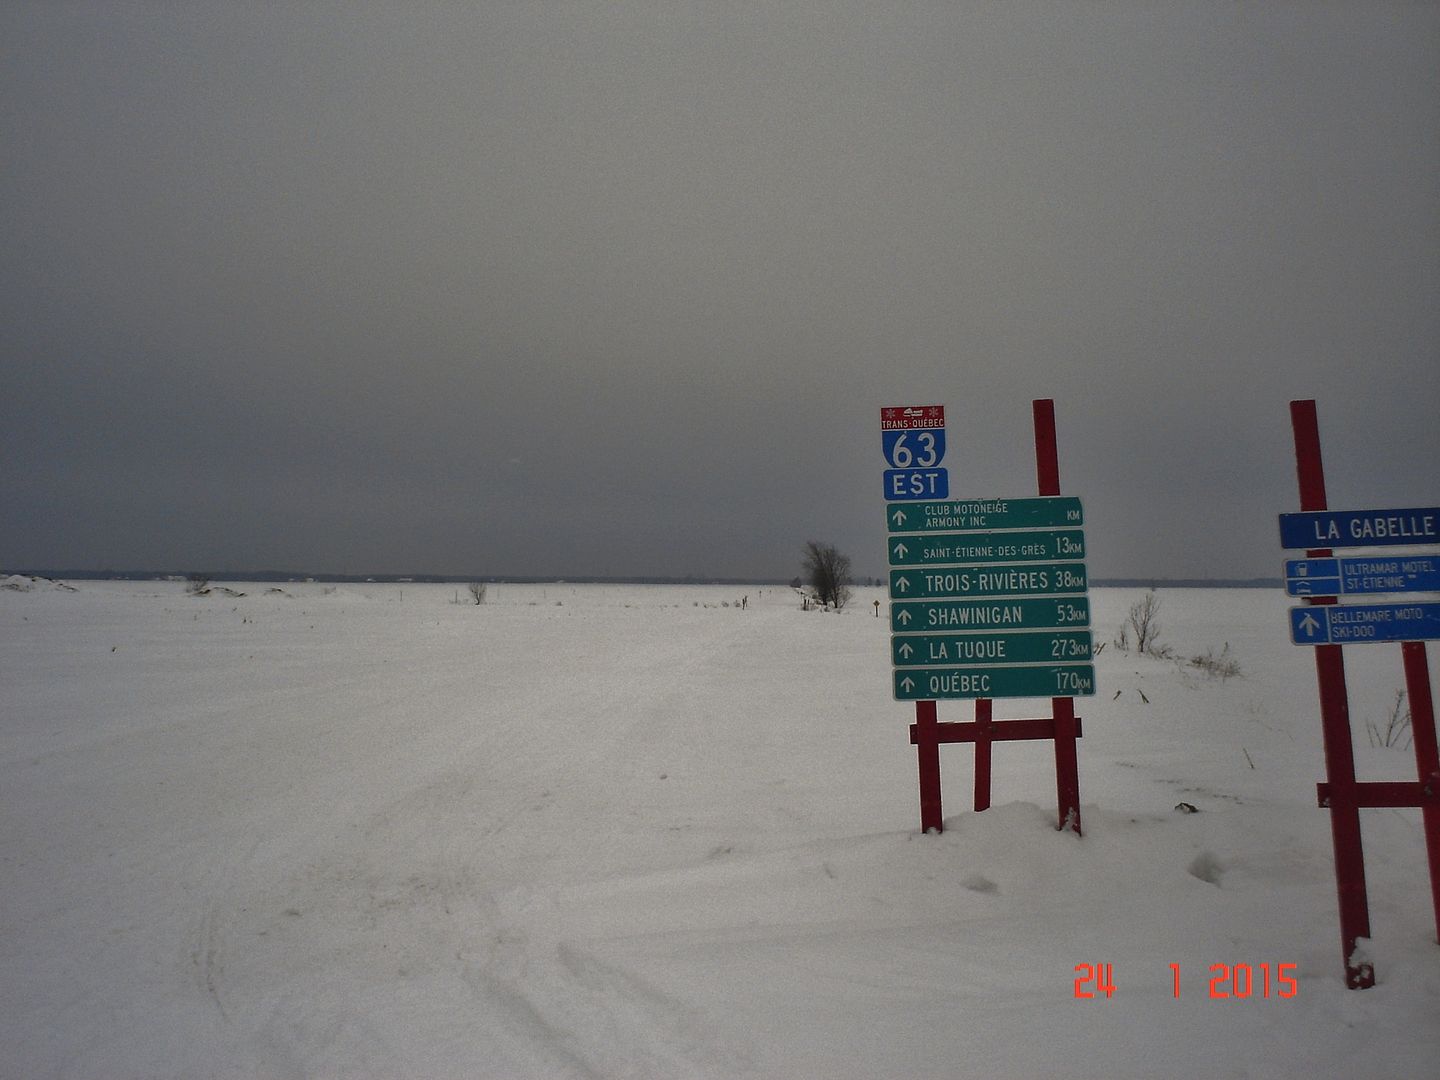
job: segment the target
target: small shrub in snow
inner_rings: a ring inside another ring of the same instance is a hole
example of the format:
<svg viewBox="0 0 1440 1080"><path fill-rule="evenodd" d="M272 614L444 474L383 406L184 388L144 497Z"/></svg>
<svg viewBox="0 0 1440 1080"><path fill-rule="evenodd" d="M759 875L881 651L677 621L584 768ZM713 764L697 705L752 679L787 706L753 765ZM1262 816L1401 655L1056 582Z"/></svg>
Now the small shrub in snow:
<svg viewBox="0 0 1440 1080"><path fill-rule="evenodd" d="M1397 692L1396 699L1389 717L1383 728L1370 719L1366 721L1367 733L1371 747L1395 748L1403 750L1408 749L1412 743L1410 710L1404 707L1406 692L1402 690ZM1400 745L1403 738L1404 744Z"/></svg>
<svg viewBox="0 0 1440 1080"><path fill-rule="evenodd" d="M1231 655L1229 646L1227 641L1218 657L1211 648L1203 654L1191 658L1190 665L1204 671L1211 677L1218 677L1224 680L1242 674L1238 660Z"/></svg>
<svg viewBox="0 0 1440 1080"><path fill-rule="evenodd" d="M78 591L75 587L65 582L49 578L42 578L34 576L8 575L0 585L1 590L17 592L32 592L42 589L51 591L72 592Z"/></svg>

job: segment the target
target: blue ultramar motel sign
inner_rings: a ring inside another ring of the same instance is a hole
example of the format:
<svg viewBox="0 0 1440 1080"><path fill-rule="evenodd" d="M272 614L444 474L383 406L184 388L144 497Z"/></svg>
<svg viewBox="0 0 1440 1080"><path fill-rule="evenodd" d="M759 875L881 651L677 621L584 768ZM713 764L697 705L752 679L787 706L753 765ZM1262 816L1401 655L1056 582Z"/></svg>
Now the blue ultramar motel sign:
<svg viewBox="0 0 1440 1080"><path fill-rule="evenodd" d="M1285 561L1286 592L1292 596L1331 596L1440 591L1440 558L1429 556L1387 556L1377 557L1324 558Z"/></svg>

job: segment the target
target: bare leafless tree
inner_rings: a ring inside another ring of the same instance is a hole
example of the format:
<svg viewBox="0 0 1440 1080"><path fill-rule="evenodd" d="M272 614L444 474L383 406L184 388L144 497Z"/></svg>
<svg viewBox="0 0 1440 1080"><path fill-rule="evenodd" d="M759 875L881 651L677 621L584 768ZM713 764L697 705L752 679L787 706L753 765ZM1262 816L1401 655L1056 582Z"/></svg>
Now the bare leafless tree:
<svg viewBox="0 0 1440 1080"><path fill-rule="evenodd" d="M834 545L811 540L806 543L802 563L810 585L819 603L841 610L851 597L850 581L851 559L837 550Z"/></svg>
<svg viewBox="0 0 1440 1080"><path fill-rule="evenodd" d="M1158 650L1156 639L1160 629L1158 618L1160 601L1152 588L1146 594L1144 598L1129 607L1128 623L1134 632L1137 651L1141 653L1154 653Z"/></svg>
<svg viewBox="0 0 1440 1080"><path fill-rule="evenodd" d="M468 587L475 604L480 605L485 603L487 590L487 585L483 582L471 582Z"/></svg>

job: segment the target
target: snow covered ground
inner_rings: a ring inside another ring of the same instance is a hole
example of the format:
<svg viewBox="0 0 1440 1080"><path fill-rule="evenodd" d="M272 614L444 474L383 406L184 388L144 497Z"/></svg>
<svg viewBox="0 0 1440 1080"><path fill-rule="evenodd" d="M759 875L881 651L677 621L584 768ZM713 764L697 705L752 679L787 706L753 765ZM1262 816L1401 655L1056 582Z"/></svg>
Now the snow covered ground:
<svg viewBox="0 0 1440 1080"><path fill-rule="evenodd" d="M1343 989L1328 817L1314 802L1323 767L1311 654L1287 643L1284 596L1247 590L1162 591L1161 634L1180 661L1103 650L1097 696L1079 701L1083 838L1055 831L1053 759L1046 743L996 746L993 810L970 813L970 750L944 748L947 832L920 836L910 708L889 699L888 628L863 589L845 614L804 613L787 588L492 585L487 605L455 604L455 586L235 586L245 596L186 596L182 583L76 583L73 593L40 583L31 591L0 591L0 1074L7 1078L382 1077L1434 1077L1440 1042L1440 967L1418 810L1364 812L1377 987L1361 993ZM1361 778L1414 779L1412 752L1368 747L1363 722L1387 719L1402 681L1398 646L1346 650ZM1096 590L1096 641L1111 641L1138 590ZM1250 965L1250 996L1210 997L1214 965ZM1182 660L1228 644L1244 673L1215 679ZM1077 964L1110 965L1115 994L1075 998ZM1044 702L997 702L996 717L1035 715ZM1297 977L1295 996L1280 997L1280 964ZM967 719L968 704L941 703L941 719Z"/></svg>

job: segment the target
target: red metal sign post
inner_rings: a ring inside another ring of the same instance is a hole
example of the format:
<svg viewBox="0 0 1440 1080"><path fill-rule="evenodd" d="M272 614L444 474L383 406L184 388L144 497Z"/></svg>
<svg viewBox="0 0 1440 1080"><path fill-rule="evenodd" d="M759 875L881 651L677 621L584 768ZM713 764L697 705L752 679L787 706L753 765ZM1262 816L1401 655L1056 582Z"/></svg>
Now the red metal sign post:
<svg viewBox="0 0 1440 1080"><path fill-rule="evenodd" d="M1327 783L1316 785L1320 806L1330 809L1343 955L1348 988L1360 989L1375 985L1373 965L1357 951L1358 940L1371 935L1359 809L1381 807L1422 807L1436 926L1440 935L1440 767L1425 643L1411 640L1401 644L1419 779L1413 783L1356 781L1342 644L1314 645L1327 777ZM1302 512L1328 510L1315 404L1311 399L1290 402ZM1310 605L1335 605L1338 598L1323 596L1306 599ZM1328 558L1332 549L1310 549L1306 558Z"/></svg>
<svg viewBox="0 0 1440 1080"><path fill-rule="evenodd" d="M1354 798L1355 770L1342 645L1315 646L1315 656L1327 777L1332 790L1329 803L1335 860L1341 934L1347 985L1353 989L1374 986L1373 965L1356 957L1358 939L1370 936L1368 904L1358 806ZM1314 400L1291 402L1291 410L1301 511L1328 510ZM1333 552L1328 549L1308 550L1307 557L1329 557ZM1318 597L1306 602L1318 605L1335 604L1334 597Z"/></svg>
<svg viewBox="0 0 1440 1080"><path fill-rule="evenodd" d="M975 699L975 721L939 723L935 700L916 701L916 723L911 727L910 740L917 748L922 832L943 832L943 814L939 754L941 743L973 743L975 747L974 809L979 812L990 808L992 744L998 741L1054 740L1059 829L1070 829L1080 836L1081 824L1076 740L1082 735L1080 718L1075 715L1073 697L1053 697L1051 717L1035 719L993 720L991 699ZM1061 495L1053 400L1041 399L1032 402L1039 496Z"/></svg>
<svg viewBox="0 0 1440 1080"><path fill-rule="evenodd" d="M1423 798L1422 816L1438 942L1440 940L1440 751L1437 747L1437 735L1426 648L1423 642L1405 642L1401 645L1411 717L1412 739Z"/></svg>
<svg viewBox="0 0 1440 1080"><path fill-rule="evenodd" d="M1070 697L1052 698L1058 803L1061 829L1070 827L1078 836L1081 832L1076 739L1079 735L1078 721L1074 709L1074 699ZM1056 496L1061 495L1053 399L1041 399L1033 402L1038 491L1040 496Z"/></svg>

